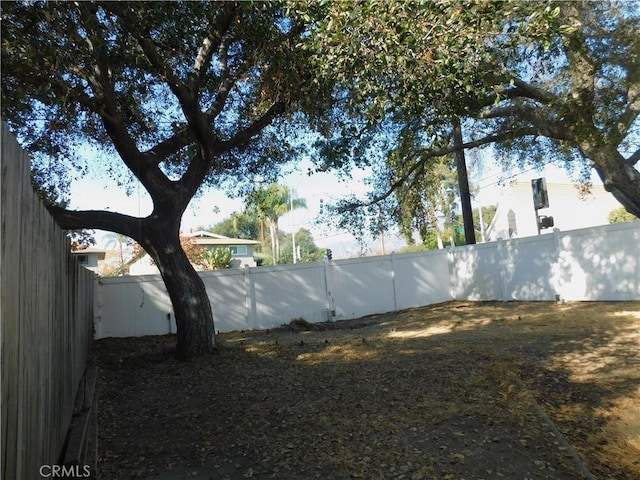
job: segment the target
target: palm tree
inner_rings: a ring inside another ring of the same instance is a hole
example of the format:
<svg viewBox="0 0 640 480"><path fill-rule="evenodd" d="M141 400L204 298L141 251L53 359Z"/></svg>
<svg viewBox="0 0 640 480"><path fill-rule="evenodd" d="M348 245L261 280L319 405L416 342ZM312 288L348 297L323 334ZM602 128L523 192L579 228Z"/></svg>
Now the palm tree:
<svg viewBox="0 0 640 480"><path fill-rule="evenodd" d="M248 209L253 209L261 220L267 222L270 234L274 264L278 263L280 252L278 233L278 221L280 217L293 209L302 208L306 208L306 202L303 198L292 199L292 190L285 186L272 183L265 189L261 188L253 192L247 199L247 205Z"/></svg>
<svg viewBox="0 0 640 480"><path fill-rule="evenodd" d="M119 248L119 265L116 270L118 275L123 275L125 272L124 247L132 244L132 240L130 238L123 235L112 232L108 232L103 238L104 246L105 250L109 250L113 248Z"/></svg>

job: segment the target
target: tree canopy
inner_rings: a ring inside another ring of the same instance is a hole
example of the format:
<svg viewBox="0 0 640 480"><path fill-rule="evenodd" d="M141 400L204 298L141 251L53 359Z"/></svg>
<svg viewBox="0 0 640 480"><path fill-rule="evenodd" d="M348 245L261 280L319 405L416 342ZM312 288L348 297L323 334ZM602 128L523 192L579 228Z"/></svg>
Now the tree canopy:
<svg viewBox="0 0 640 480"><path fill-rule="evenodd" d="M90 160L126 187L138 182L153 199L153 212L143 219L108 211L71 211L59 203L50 209L63 229L93 228L112 231L136 240L158 264L173 305L178 331L177 352L180 359L212 351L214 343L213 317L205 288L179 245L181 214L205 183L243 192L253 189L255 180L273 181L281 166L306 146L296 138L306 126L321 132L314 156L319 170L374 166L376 187L368 203L385 200L405 218L418 217L425 199L438 187L437 177L424 178L443 158L455 152L452 127L459 119L465 132L464 149L492 144L535 162L548 155L593 166L609 190L629 212L640 215L640 174L637 169L640 98L639 8L637 2L401 1L293 1L277 2L2 2L1 115L33 158L34 181L54 200L64 200L64 188L75 175L83 175ZM83 158L81 147L89 143L104 154L91 159Z"/></svg>
<svg viewBox="0 0 640 480"><path fill-rule="evenodd" d="M559 2L409 2L391 1L387 2L324 2L325 13L308 43L314 63L325 81L337 79L342 87L336 87L356 120L337 122L325 147L327 167L369 162L378 166L371 197L359 203L367 205L388 198L411 218L420 218L420 204L414 201L432 190L423 184L431 169L458 148L454 143L452 123L459 117L463 123L465 149L493 145L511 165L524 163L541 165L554 160L587 174L592 166L617 200L636 216L640 211L640 174L635 166L640 159L638 146L640 101L640 5L637 1ZM301 4L310 10L317 8L312 2Z"/></svg>
<svg viewBox="0 0 640 480"><path fill-rule="evenodd" d="M308 53L297 47L305 26L288 17L279 2L2 2L2 115L25 148L33 154L34 178L58 200L72 175L81 175L86 166L79 147L87 142L105 154L91 160L125 186L136 181L148 192L153 202L153 212L143 219L108 211L73 211L51 205L56 220L64 229L93 228L108 230L133 238L149 253L159 267L173 304L178 330L177 353L182 359L212 351L214 343L213 317L204 286L179 245L181 215L202 184L229 185L237 190L259 178L275 178L280 163L291 159L295 149L282 131L297 123L302 112L316 113L326 92L313 87Z"/></svg>

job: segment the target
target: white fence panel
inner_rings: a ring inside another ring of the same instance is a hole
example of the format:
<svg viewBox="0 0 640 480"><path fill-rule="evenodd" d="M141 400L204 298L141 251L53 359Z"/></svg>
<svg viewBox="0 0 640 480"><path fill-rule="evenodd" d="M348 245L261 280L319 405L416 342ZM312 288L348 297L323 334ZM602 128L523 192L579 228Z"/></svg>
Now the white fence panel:
<svg viewBox="0 0 640 480"><path fill-rule="evenodd" d="M552 301L556 299L557 289L557 282L553 272L558 259L556 235L552 233L539 236L508 240L503 242L503 271L504 293L503 300L538 301Z"/></svg>
<svg viewBox="0 0 640 480"><path fill-rule="evenodd" d="M447 252L443 250L436 251L396 255L392 256L396 305L397 310L427 305L452 300L452 295L449 280L449 269Z"/></svg>
<svg viewBox="0 0 640 480"><path fill-rule="evenodd" d="M333 300L333 306L336 320L351 319L372 314L389 312L396 309L394 294L392 263L390 255L366 258L334 261L328 269L329 294Z"/></svg>
<svg viewBox="0 0 640 480"><path fill-rule="evenodd" d="M498 300L503 298L502 267L499 242L488 243L454 248L450 250L450 265L451 275L450 279L453 298L460 299L478 301Z"/></svg>
<svg viewBox="0 0 640 480"><path fill-rule="evenodd" d="M310 322L327 321L327 305L325 267L320 263L304 263L298 265L267 267L262 267L251 269L252 295L252 328L273 328L288 323L293 319L302 318Z"/></svg>
<svg viewBox="0 0 640 480"><path fill-rule="evenodd" d="M596 227L559 233L560 251L558 265L559 288L563 299L570 300L634 300L640 298L640 221L601 227Z"/></svg>
<svg viewBox="0 0 640 480"><path fill-rule="evenodd" d="M242 329L275 328L299 317L311 322L347 319L447 301L454 299L479 301L498 300L555 300L557 295L566 300L640 300L640 222L627 223L538 236L460 247L444 250L314 263L201 273L212 305L216 330L222 332ZM176 333L172 307L160 276L141 276L100 279L96 338Z"/></svg>
<svg viewBox="0 0 640 480"><path fill-rule="evenodd" d="M100 294L98 302L99 315L96 321L96 338L150 335L162 335L176 332L175 321L171 302L160 275L144 275L142 276L132 276L103 278L99 280L99 286Z"/></svg>
<svg viewBox="0 0 640 480"><path fill-rule="evenodd" d="M229 270L200 272L200 276L203 280L212 308L215 330L221 332L227 332L237 330L247 330L255 327L250 324L249 314L250 308L249 269L229 269Z"/></svg>

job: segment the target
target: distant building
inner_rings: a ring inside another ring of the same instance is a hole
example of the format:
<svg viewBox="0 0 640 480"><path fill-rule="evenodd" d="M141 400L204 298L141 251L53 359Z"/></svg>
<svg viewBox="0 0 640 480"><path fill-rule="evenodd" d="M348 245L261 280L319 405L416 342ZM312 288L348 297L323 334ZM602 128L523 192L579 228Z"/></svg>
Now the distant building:
<svg viewBox="0 0 640 480"><path fill-rule="evenodd" d="M205 231L195 231L186 236L194 239L195 243L201 247L213 250L220 248L228 248L231 252L233 256L232 264L232 268L241 268L245 266L256 267L256 262L253 256L253 246L261 243L255 240L231 238Z"/></svg>
<svg viewBox="0 0 640 480"><path fill-rule="evenodd" d="M97 273L101 262L105 261L106 250L101 249L93 247L89 247L82 250L71 251L73 255L74 254L78 260L80 264L93 271Z"/></svg>
<svg viewBox="0 0 640 480"><path fill-rule="evenodd" d="M233 256L231 268L243 268L244 266L255 267L256 262L253 256L253 246L261 242L253 240L231 238L205 231L196 231L185 236L193 239L194 243L200 247L212 250L219 248L226 248L230 250ZM160 274L158 268L152 261L150 256L146 254L138 260L130 265L129 270L130 275Z"/></svg>
<svg viewBox="0 0 640 480"><path fill-rule="evenodd" d="M547 188L549 203L549 208L539 209L539 215L549 216L553 217L554 227L564 231L607 224L609 212L621 206L611 194L605 191L602 185L593 185L587 195L582 199L576 185L569 183L554 183L547 181ZM510 183L504 190L498 202L495 216L485 232L486 241L537 235L536 217L534 207L531 180L521 180ZM553 228L541 230L541 234L553 232Z"/></svg>

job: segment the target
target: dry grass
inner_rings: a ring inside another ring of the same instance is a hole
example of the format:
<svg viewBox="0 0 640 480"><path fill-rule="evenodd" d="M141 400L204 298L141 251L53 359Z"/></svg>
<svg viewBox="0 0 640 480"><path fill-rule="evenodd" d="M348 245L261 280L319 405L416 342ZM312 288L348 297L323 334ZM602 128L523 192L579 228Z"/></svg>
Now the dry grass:
<svg viewBox="0 0 640 480"><path fill-rule="evenodd" d="M97 341L94 360L101 366L100 461L101 478L266 478L289 479L327 478L486 479L502 478L561 479L582 478L576 463L536 410L539 404L598 479L640 479L640 302L555 304L551 303L453 302L334 324L311 325L300 318L279 330L220 334L218 354L186 364L173 361L171 336Z"/></svg>

